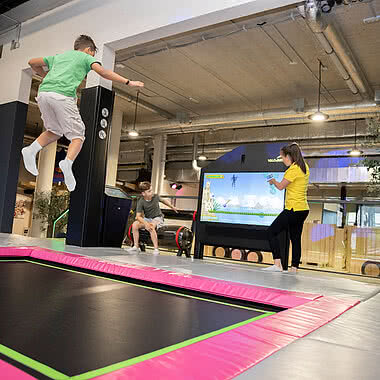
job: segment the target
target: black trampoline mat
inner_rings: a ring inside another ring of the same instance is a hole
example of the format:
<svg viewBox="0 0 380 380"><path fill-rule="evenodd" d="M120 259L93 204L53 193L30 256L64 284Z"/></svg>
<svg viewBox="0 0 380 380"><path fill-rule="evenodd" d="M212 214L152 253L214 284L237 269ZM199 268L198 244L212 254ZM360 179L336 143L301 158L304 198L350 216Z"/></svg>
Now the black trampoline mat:
<svg viewBox="0 0 380 380"><path fill-rule="evenodd" d="M203 335L227 328L236 328L235 324L248 323L256 319L273 313L210 301L99 277L55 267L47 266L43 264L24 261L0 262L0 353L24 364L25 360L8 354L9 349L54 370L45 374L52 378L60 378L59 373L69 376L74 376L122 362L195 338L206 339Z"/></svg>

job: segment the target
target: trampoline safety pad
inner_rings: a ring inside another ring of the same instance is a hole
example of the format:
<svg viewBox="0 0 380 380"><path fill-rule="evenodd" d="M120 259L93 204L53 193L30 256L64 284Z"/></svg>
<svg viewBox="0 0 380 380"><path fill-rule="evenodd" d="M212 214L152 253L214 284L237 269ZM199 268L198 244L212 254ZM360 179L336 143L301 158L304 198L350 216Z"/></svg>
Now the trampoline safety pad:
<svg viewBox="0 0 380 380"><path fill-rule="evenodd" d="M217 335L273 314L265 311L201 298L100 277L27 260L0 262L0 309L4 311L0 323L0 353L51 378L58 379L74 376L79 379L86 379L134 364Z"/></svg>

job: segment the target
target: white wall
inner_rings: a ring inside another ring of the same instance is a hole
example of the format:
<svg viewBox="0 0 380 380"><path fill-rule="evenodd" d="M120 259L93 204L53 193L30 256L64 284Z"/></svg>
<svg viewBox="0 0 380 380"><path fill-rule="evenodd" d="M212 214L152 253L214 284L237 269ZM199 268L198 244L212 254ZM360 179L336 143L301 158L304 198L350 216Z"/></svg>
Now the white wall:
<svg viewBox="0 0 380 380"><path fill-rule="evenodd" d="M308 223L312 223L316 221L318 221L318 223L321 223L322 219L322 215L323 207L322 209L323 204L321 203L315 204L317 203L309 203L310 211L308 217L306 221Z"/></svg>
<svg viewBox="0 0 380 380"><path fill-rule="evenodd" d="M21 192L16 194L16 205L15 209L19 211L23 209L24 214L17 213L14 219L12 232L13 234L24 235L24 230L30 228L32 216L32 207L33 197L21 193ZM20 202L25 202L25 204L21 206Z"/></svg>
<svg viewBox="0 0 380 380"><path fill-rule="evenodd" d="M103 44L109 44L114 50L151 41L156 39L235 18L244 16L295 3L295 0L191 0L162 0L158 1L146 0L133 1L129 0L75 0L65 5L43 14L22 24L21 47L10 52L10 44L4 46L3 57L0 61L0 104L17 100L27 103L29 94L30 83L28 79L30 72L21 72L27 68L27 63L30 58L34 57L58 54L72 48L74 39L80 34L88 34L92 36L101 49L98 56L101 60L103 56ZM113 61L107 54L108 65L112 65Z"/></svg>

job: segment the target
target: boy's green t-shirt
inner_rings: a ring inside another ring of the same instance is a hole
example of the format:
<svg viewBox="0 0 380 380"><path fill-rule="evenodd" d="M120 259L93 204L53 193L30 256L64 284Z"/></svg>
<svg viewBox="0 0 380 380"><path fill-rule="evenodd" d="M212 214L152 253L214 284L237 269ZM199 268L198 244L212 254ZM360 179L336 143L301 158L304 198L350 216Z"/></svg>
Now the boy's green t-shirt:
<svg viewBox="0 0 380 380"><path fill-rule="evenodd" d="M78 87L91 69L92 64L96 62L99 63L94 57L81 51L73 50L53 56L43 57L44 61L48 67L49 71L39 87L39 92L55 92L70 97L76 98L77 94L76 93Z"/></svg>

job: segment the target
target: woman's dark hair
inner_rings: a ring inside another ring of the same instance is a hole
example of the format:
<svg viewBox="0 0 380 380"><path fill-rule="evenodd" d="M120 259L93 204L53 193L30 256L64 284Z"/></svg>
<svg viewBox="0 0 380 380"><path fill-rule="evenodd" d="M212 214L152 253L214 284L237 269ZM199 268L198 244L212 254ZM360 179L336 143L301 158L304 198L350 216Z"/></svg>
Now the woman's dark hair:
<svg viewBox="0 0 380 380"><path fill-rule="evenodd" d="M299 166L304 173L306 174L307 170L306 169L306 164L302 155L302 153L300 147L297 143L292 143L292 144L285 146L281 149L281 153L285 156L289 155L292 161L292 162Z"/></svg>

